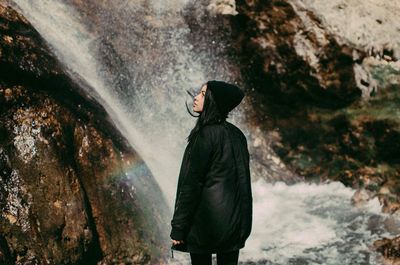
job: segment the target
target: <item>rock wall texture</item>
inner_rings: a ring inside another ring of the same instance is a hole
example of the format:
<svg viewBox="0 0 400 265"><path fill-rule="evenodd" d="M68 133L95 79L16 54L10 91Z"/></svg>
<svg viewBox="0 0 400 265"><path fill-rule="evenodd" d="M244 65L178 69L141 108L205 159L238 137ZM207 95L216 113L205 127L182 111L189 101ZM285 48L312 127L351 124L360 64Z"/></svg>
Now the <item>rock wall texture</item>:
<svg viewBox="0 0 400 265"><path fill-rule="evenodd" d="M398 216L399 212L400 164L399 150L400 138L398 107L399 99L399 69L394 48L388 48L388 45L373 49L371 45L362 45L340 35L341 30L334 32L331 27L332 24L352 24L351 20L342 22L334 21L335 18L310 7L310 2L319 5L312 1L250 1L240 0L235 2L238 15L225 18L230 21L232 46L238 53L248 88L255 90L255 105L259 116L264 117L259 124L274 137L272 147L286 165L309 181L337 180L358 190L354 196L354 202L378 197L382 205L382 211ZM397 257L399 252L393 245L376 242L379 250L388 257ZM353 6L337 4L338 12L352 13L352 11L342 10ZM363 35L370 35L369 27L362 27ZM366 16L374 16L375 9L370 8ZM387 9L388 16L396 11ZM347 19L358 20L354 16ZM386 32L394 32L390 28Z"/></svg>
<svg viewBox="0 0 400 265"><path fill-rule="evenodd" d="M398 101L398 85L393 77L398 71L395 64L391 64L395 59L386 57L382 62L373 62L369 52L349 43L339 42L340 37L331 32L317 15L292 1L236 1L237 15L220 18L225 23L224 28L232 43L230 47L234 50L240 63L247 89L253 98L253 105L257 111L255 118L265 131L269 131L269 135L275 137L272 146L281 159L293 169L310 180L334 179L356 188L366 188L377 191L378 187L387 184L394 193L396 189L396 177L399 173L398 139L399 135L396 105ZM363 97L365 86L358 86L357 66L365 68L369 64L368 72L378 80L379 90L370 92L367 97Z"/></svg>
<svg viewBox="0 0 400 265"><path fill-rule="evenodd" d="M116 129L103 108L67 75L39 35L25 19L9 6L8 2L0 1L0 200L0 264L7 264L165 264L164 258L167 250L163 248L168 237L164 228L168 221L163 219L168 212L162 193L145 164Z"/></svg>

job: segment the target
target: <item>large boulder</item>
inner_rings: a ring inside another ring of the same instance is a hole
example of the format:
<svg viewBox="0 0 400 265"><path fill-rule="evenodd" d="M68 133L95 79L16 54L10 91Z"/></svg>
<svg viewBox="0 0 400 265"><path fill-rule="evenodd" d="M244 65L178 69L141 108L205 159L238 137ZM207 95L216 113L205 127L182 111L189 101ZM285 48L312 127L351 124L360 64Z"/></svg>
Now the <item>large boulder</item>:
<svg viewBox="0 0 400 265"><path fill-rule="evenodd" d="M44 41L27 20L10 7L7 2L1 1L0 6L0 207L0 264L111 264L118 263L149 264L164 264L167 251L168 234L165 228L169 220L164 219L169 212L161 191L145 163L119 132L102 106L95 101L93 95L86 94L87 89L77 85L65 72Z"/></svg>

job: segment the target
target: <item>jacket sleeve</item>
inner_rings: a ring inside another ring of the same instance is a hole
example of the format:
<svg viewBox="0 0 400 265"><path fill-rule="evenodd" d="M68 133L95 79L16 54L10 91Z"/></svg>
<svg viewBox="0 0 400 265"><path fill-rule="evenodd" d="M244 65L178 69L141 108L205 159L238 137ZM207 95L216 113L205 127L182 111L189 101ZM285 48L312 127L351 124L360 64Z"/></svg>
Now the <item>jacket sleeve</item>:
<svg viewBox="0 0 400 265"><path fill-rule="evenodd" d="M244 167L241 167L239 177L240 185L242 196L242 214L244 214L242 225L242 238L247 239L252 231L253 200L251 184L251 176L249 162L250 162L250 158L246 140L244 137L243 143L244 141L244 146L241 157L244 159L243 163Z"/></svg>
<svg viewBox="0 0 400 265"><path fill-rule="evenodd" d="M173 218L172 218L171 223L172 229L170 235L171 238L177 240L185 240L189 231L198 205L200 201L201 194L205 181L206 176L209 169L213 152L211 140L209 134L205 134L204 127L198 134L194 140L194 142L189 154L187 171L183 176L182 184L178 191Z"/></svg>

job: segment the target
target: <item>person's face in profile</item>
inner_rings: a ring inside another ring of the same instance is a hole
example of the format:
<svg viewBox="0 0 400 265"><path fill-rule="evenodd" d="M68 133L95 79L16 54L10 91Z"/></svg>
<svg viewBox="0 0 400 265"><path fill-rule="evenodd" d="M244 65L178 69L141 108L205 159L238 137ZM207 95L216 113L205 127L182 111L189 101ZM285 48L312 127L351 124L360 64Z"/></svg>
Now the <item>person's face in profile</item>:
<svg viewBox="0 0 400 265"><path fill-rule="evenodd" d="M200 90L200 92L194 97L193 106L193 111L199 113L203 111L204 101L205 95L207 88L207 84L204 84Z"/></svg>

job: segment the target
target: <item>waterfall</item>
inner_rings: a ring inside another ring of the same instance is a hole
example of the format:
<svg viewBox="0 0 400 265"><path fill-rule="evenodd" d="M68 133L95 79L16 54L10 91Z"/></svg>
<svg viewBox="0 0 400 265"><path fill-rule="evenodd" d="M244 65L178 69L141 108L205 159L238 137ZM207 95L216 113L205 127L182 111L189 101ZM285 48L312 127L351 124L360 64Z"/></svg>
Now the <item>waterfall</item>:
<svg viewBox="0 0 400 265"><path fill-rule="evenodd" d="M134 65L131 70L136 72L129 77L133 79L126 86L117 91L115 86L102 68L98 50L98 36L87 30L81 22L81 18L74 8L59 0L28 1L22 0L16 0L15 2L22 13L33 25L49 44L52 50L72 75L77 75L86 81L95 91L86 91L97 95L97 100L101 102L116 124L118 128L144 160L152 172L168 200L168 204L173 208L174 198L177 182L177 177L187 135L194 124L194 119L189 119L184 103L188 98L185 89L199 89L205 78L200 67L190 53L190 47L186 48L178 43L179 47L173 47L180 50L179 58L175 58L173 66L157 75L157 68L149 62L143 62L138 66ZM154 3L157 13L170 7L167 2ZM179 41L180 35L189 29L183 29L170 39ZM146 79L135 84L135 80L141 74L146 74ZM145 54L143 58L151 58L151 54ZM145 73L140 67L150 71ZM131 94L135 90L135 99ZM191 62L188 66L186 62Z"/></svg>
<svg viewBox="0 0 400 265"><path fill-rule="evenodd" d="M203 82L212 79L232 80L236 78L224 66L210 68L216 61L223 62L223 58L219 58L213 54L193 52L192 45L187 38L190 31L181 14L186 1L161 0L111 1L93 2L100 7L93 11L92 17L66 0L13 0L18 8L44 38L69 73L86 81L95 90L86 92L92 94L105 108L119 129L147 164L160 186L172 210L180 164L186 144L186 138L195 121L186 112L184 104L188 98L185 89L199 89ZM389 216L380 212L380 205L376 198L359 209L351 205L350 200L354 190L336 182L317 185L302 183L289 186L283 183L269 184L259 178L253 185L254 210L253 229L244 249L240 253L240 260L262 264L381 264L374 252L369 249L373 241L383 236L392 236L382 225ZM187 264L187 254L177 253L171 264ZM234 119L239 119L241 113L235 113ZM216 45L211 40L207 45ZM110 5L101 9L103 4Z"/></svg>

